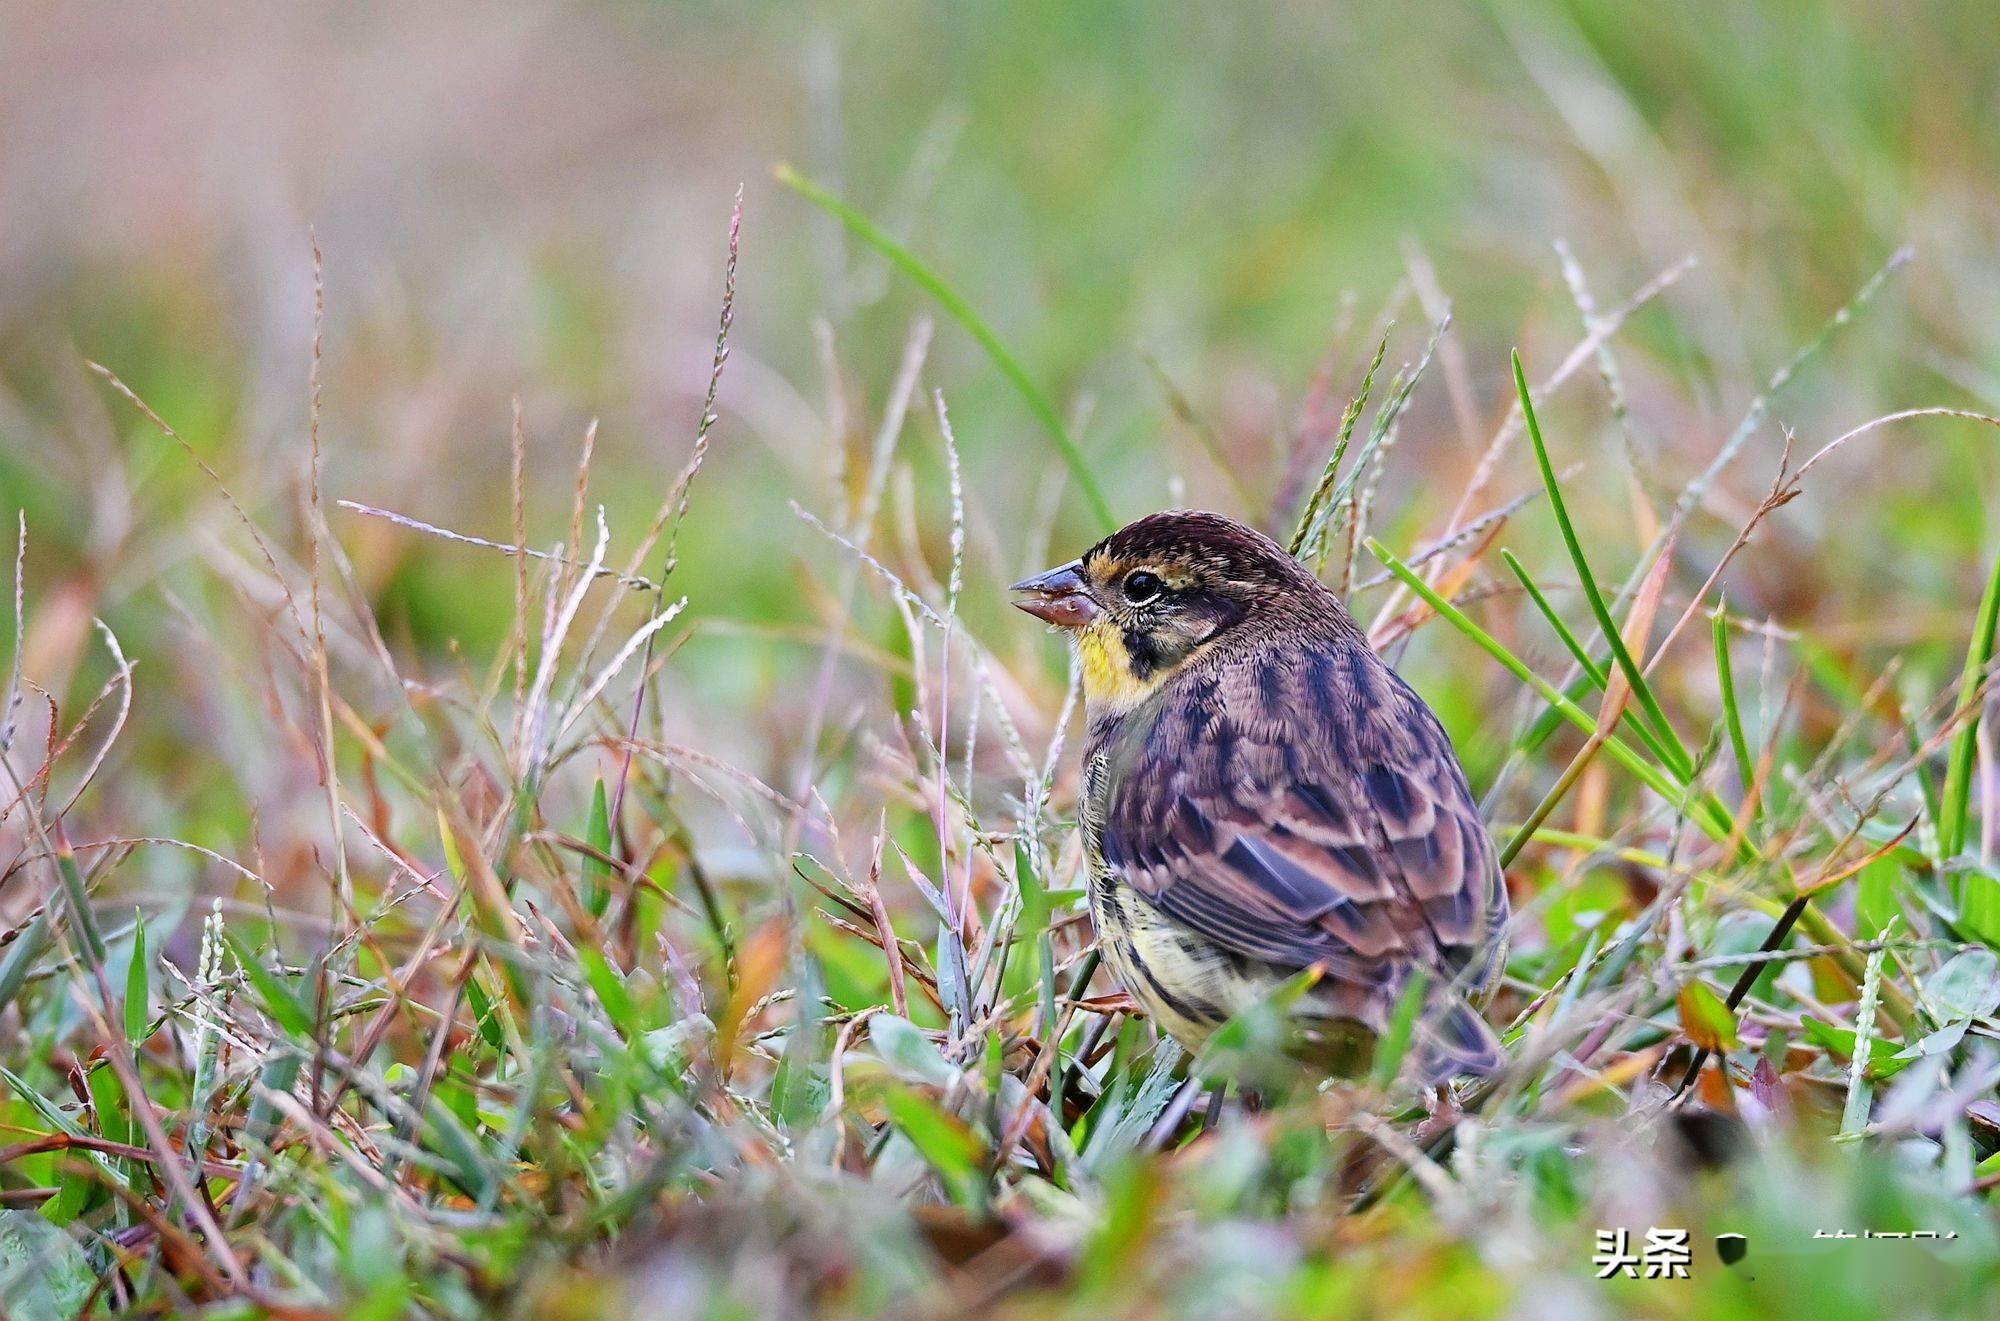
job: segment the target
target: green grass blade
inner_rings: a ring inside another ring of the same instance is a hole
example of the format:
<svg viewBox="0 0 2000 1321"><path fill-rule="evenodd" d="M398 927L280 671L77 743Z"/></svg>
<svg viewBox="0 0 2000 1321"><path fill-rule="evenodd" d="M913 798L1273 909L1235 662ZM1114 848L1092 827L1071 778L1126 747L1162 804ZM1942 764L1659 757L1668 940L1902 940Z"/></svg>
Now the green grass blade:
<svg viewBox="0 0 2000 1321"><path fill-rule="evenodd" d="M497 1019L496 1005L486 994L477 975L466 978L465 987L478 1035L496 1052L504 1054L507 1049L506 1037Z"/></svg>
<svg viewBox="0 0 2000 1321"><path fill-rule="evenodd" d="M1357 422L1370 396L1375 377L1385 358L1388 336L1385 332L1364 375L1358 392L1350 401L1343 413L1335 445L1319 480L1300 516L1287 548L1294 557L1308 558L1308 541L1316 534L1323 535L1323 526L1331 508L1342 495L1334 489ZM1341 489L1351 486L1351 479Z"/></svg>
<svg viewBox="0 0 2000 1321"><path fill-rule="evenodd" d="M1053 404L1034 382L1020 362L962 296L892 236L863 213L786 164L775 167L775 180L840 221L850 232L877 251L921 287L978 342L1019 393L1051 439L1088 504L1107 532L1119 526L1107 499L1090 471L1078 445L1068 432Z"/></svg>
<svg viewBox="0 0 2000 1321"><path fill-rule="evenodd" d="M1584 671L1593 686L1602 692L1608 686L1609 675L1603 664L1594 660L1511 551L1502 548L1501 557L1561 639L1573 658ZM1645 720L1642 714L1628 709L1622 717L1634 733L1661 762L1671 764L1672 759L1660 737Z"/></svg>
<svg viewBox="0 0 2000 1321"><path fill-rule="evenodd" d="M25 983L35 961L47 947L50 937L49 913L45 910L25 926L0 958L0 1012L4 1012Z"/></svg>
<svg viewBox="0 0 2000 1321"><path fill-rule="evenodd" d="M1957 855L1965 846L1971 801L1971 780L1976 758L1976 737L1981 715L1975 709L1956 732L1949 757L1939 823L1939 838L1942 854L1947 858ZM1978 613L1961 680L1959 698L1961 708L1978 700L1982 677L1993 659L1997 630L2000 626L2000 555L1997 555Z"/></svg>
<svg viewBox="0 0 2000 1321"><path fill-rule="evenodd" d="M72 1138L84 1139L89 1136L54 1103L32 1087L6 1066L0 1064L0 1077L29 1108L54 1131ZM130 1186L130 1180L120 1167L100 1152L85 1150L84 1154L108 1176L122 1186Z"/></svg>
<svg viewBox="0 0 2000 1321"><path fill-rule="evenodd" d="M302 1060L298 1054L284 1053L269 1057L259 1071L258 1082L259 1087L275 1094L290 1094L301 1070ZM281 1117L278 1108L264 1095L254 1095L247 1118L247 1134L251 1141L261 1144L267 1142L275 1132Z"/></svg>
<svg viewBox="0 0 2000 1321"><path fill-rule="evenodd" d="M86 885L76 864L73 850L57 822L55 843L57 869L71 912L78 936L91 964L101 968L107 950L91 905Z"/></svg>
<svg viewBox="0 0 2000 1321"><path fill-rule="evenodd" d="M595 784L584 836L586 843L605 856L612 856L612 836L606 787L601 775ZM610 896L609 879L610 867L596 857L586 856L581 867L586 883L586 902L593 916L602 917L608 907Z"/></svg>
<svg viewBox="0 0 2000 1321"><path fill-rule="evenodd" d="M148 1020L150 982L143 913L135 916L134 943L127 971L125 1000L123 1014L127 1040L135 1045L144 1038Z"/></svg>
<svg viewBox="0 0 2000 1321"><path fill-rule="evenodd" d="M1749 797L1756 764L1751 758L1734 683L1729 635L1726 598L1719 601L1713 624L1713 645L1726 729L1737 765L1739 780L1744 796ZM1753 818L1761 824L1765 813L1761 796L1753 809Z"/></svg>
<svg viewBox="0 0 2000 1321"><path fill-rule="evenodd" d="M1604 690L1608 681L1608 673L1600 663L1594 660L1511 550L1503 548L1499 552L1502 559L1575 660L1598 690Z"/></svg>
<svg viewBox="0 0 2000 1321"><path fill-rule="evenodd" d="M315 1038L313 1017L284 978L265 968L252 952L233 936L228 939L241 967L257 992L261 1005L285 1031L302 1042L311 1042Z"/></svg>
<svg viewBox="0 0 2000 1321"><path fill-rule="evenodd" d="M630 996L619 974L614 971L602 951L591 946L578 946L578 955L589 984L612 1023L628 1041L637 1040L641 1034L641 1028Z"/></svg>
<svg viewBox="0 0 2000 1321"><path fill-rule="evenodd" d="M1512 358L1513 371L1526 426L1557 524L1593 613L1618 666L1623 671L1646 716L1660 734L1669 755L1664 760L1683 781L1692 773L1693 759L1668 722L1639 667L1627 647L1596 582L1567 511L1536 416L1520 355L1516 351Z"/></svg>
<svg viewBox="0 0 2000 1321"><path fill-rule="evenodd" d="M1566 720L1557 707L1545 705L1515 744L1522 756L1535 756ZM1564 696L1573 702L1580 702L1592 688L1589 674L1579 673L1562 690ZM1608 655L1601 664L1609 664Z"/></svg>
<svg viewBox="0 0 2000 1321"><path fill-rule="evenodd" d="M1392 572L1435 611L1560 711L1564 718L1587 735L1595 734L1597 727L1592 717L1518 658L1511 651L1443 597L1379 541L1369 537L1366 546ZM1677 784L1674 779L1613 734L1604 740L1603 750L1661 796L1688 813L1714 840L1726 841L1733 831L1730 817Z"/></svg>

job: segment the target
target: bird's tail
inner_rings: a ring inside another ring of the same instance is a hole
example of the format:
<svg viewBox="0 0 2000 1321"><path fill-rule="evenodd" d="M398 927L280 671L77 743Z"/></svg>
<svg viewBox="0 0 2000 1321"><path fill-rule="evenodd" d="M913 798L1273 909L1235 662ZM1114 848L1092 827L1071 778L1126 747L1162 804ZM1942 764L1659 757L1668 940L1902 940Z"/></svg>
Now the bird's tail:
<svg viewBox="0 0 2000 1321"><path fill-rule="evenodd" d="M1467 1075L1485 1077L1498 1072L1506 1061L1498 1034L1470 1004L1455 995L1422 1018L1417 1027L1413 1067L1425 1082L1434 1084Z"/></svg>

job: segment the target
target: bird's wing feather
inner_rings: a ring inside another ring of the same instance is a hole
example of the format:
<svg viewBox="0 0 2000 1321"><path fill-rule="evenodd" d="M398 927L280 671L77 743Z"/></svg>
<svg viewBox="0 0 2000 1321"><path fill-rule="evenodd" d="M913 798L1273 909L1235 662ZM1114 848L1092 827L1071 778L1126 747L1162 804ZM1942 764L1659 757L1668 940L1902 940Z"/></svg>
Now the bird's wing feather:
<svg viewBox="0 0 2000 1321"><path fill-rule="evenodd" d="M1490 938L1502 896L1493 848L1448 738L1430 711L1357 637L1252 647L1185 677L1145 728L1128 728L1108 761L1099 844L1106 865L1177 923L1239 955L1289 970L1321 965L1327 978L1365 992L1400 983L1400 972L1414 966L1453 970Z"/></svg>

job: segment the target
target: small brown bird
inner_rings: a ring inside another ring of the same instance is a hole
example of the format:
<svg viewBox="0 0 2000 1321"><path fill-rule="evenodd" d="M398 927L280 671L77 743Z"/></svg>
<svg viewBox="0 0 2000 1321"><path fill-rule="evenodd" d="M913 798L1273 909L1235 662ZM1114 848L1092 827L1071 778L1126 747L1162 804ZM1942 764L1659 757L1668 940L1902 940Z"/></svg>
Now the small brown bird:
<svg viewBox="0 0 2000 1321"><path fill-rule="evenodd" d="M1081 812L1092 912L1109 965L1155 1022L1192 1051L1223 1022L1307 968L1321 975L1293 1008L1317 1064L1342 1075L1364 1071L1413 973L1427 978L1413 1058L1428 1082L1496 1069L1499 1042L1469 1003L1492 985L1500 964L1508 900L1492 844L1448 737L1429 708L1374 652L1336 595L1268 536L1211 512L1167 511L1131 523L1071 562L1015 585L1018 607L1067 632L1080 657L1088 727Z"/></svg>

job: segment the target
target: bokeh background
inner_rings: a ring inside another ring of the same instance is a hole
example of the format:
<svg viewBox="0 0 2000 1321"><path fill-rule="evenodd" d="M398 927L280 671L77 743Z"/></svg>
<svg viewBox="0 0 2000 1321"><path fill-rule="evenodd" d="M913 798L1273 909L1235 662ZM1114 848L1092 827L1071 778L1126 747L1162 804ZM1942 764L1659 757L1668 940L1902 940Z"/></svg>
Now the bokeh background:
<svg viewBox="0 0 2000 1321"><path fill-rule="evenodd" d="M597 489L615 528L641 528L687 451L706 381L732 193L745 185L741 289L714 450L684 540L683 584L710 619L796 624L816 618L800 565L826 550L786 505L826 506L842 456L863 453L922 295L770 177L786 161L880 219L967 296L1068 413L1122 517L1179 499L1243 511L1146 364L1155 360L1264 495L1323 357L1345 397L1385 311L1399 322L1390 365L1415 353L1442 297L1455 316L1439 372L1419 392L1380 507L1391 531L1433 528L1508 399L1507 347L1546 370L1582 333L1552 242L1567 240L1603 308L1686 256L1699 262L1620 339L1635 434L1675 489L1735 425L1764 382L1902 244L1916 253L1870 310L1784 394L1732 482L1746 499L1768 483L1783 423L1809 444L1895 406L2000 404L2000 43L1985 3L1181 5L1009 4L7 5L0 54L0 504L29 514L31 580L75 603L38 642L56 657L83 647L88 613L104 614L139 653L176 648L159 596L194 524L226 520L199 476L81 365L101 361L143 394L258 509L293 501L304 469L314 230L325 256L324 430L329 492L506 540L509 400L523 399L530 442L531 540L562 536L581 431L598 418ZM1974 597L1978 556L1959 537L1994 501L1990 438L1938 432L1874 436L1823 472L1816 498L1772 526L1816 581L1764 581L1747 611L1911 614ZM939 327L924 386L945 390L966 456L975 559L967 609L992 612L1001 582L1031 565L1059 477L1036 423L978 348L949 321ZM432 654L504 635L511 578L503 561L333 513L390 630ZM785 692L812 652L712 629L685 650L680 667L751 760L788 756ZM925 535L942 525L936 430L920 412L905 450ZM1584 372L1576 445L1615 425ZM1097 534L1084 508L1064 500L1052 536L1066 550Z"/></svg>
<svg viewBox="0 0 2000 1321"><path fill-rule="evenodd" d="M101 616L141 664L136 708L93 801L107 821L236 849L254 833L308 838L321 810L312 758L261 733L256 657L234 647L216 575L268 615L234 516L206 477L87 367L101 362L149 401L302 564L317 238L325 282L320 424L327 493L507 542L512 402L523 406L530 544L566 537L582 436L597 421L592 487L623 558L688 456L708 381L733 199L743 187L742 256L719 419L678 548L692 632L670 658L662 714L673 736L790 791L817 777L830 803L911 696L878 660L907 648L880 590L859 593L854 657L822 678L822 645L846 587L847 557L792 513L792 501L834 518L857 490L905 344L927 318L935 331L883 508L898 563L949 558L944 448L926 395L941 390L953 413L969 491L966 618L1013 674L1046 676L1015 712L1039 736L1062 685L1060 648L1004 608L1004 586L1102 533L1016 391L967 333L875 252L772 178L786 162L875 218L966 297L1063 412L1121 519L1182 502L1282 525L1270 497L1319 468L1330 423L1386 328L1389 374L1452 317L1384 472L1371 528L1406 548L1439 530L1511 399L1510 346L1545 378L1585 335L1577 288L1608 316L1651 280L1674 277L1616 336L1623 413L1589 366L1543 406L1592 541L1639 552L1667 501L1766 400L1769 412L1684 534L1691 589L1769 485L1788 428L1804 453L1863 420L1906 406L2000 407L2000 41L1984 4L1202 6L1011 4L178 7L9 6L0 60L0 501L29 524L26 674L72 704L87 703L113 668L89 621ZM1726 583L1738 615L1810 632L1820 670L1857 691L1894 656L1926 693L1955 671L2000 504L1990 431L1927 421L1871 433L1815 471L1810 495L1767 522ZM330 506L329 521L400 665L444 682L485 665L511 629L513 576L507 560ZM1404 659L1487 784L1510 734L1486 716L1514 684L1460 642L1422 637ZM146 892L195 894L208 883L192 858L143 858ZM1486 622L1531 657L1560 658L1538 624L1506 610ZM1545 513L1527 511L1530 568L1563 578ZM757 880L769 868L727 828L703 841ZM1490 490L1495 504L1537 485L1518 448ZM1848 324L1828 321L1906 248L1907 259ZM279 874L317 888L306 844ZM1768 398L1796 353L1823 345Z"/></svg>

